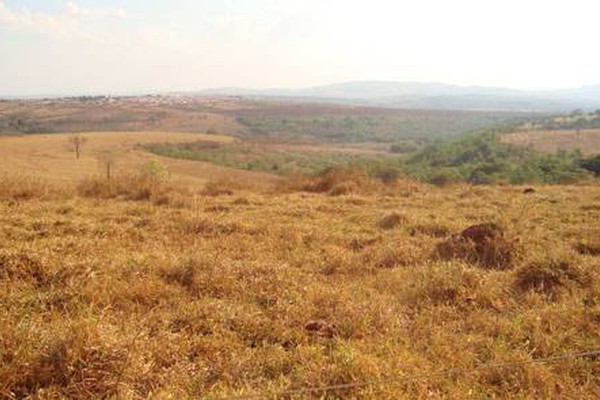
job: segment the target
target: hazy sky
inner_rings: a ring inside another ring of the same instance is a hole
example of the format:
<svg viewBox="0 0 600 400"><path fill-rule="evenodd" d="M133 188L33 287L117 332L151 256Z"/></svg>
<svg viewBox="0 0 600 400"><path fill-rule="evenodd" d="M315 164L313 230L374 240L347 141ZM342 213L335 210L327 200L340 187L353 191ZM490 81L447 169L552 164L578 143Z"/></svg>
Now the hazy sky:
<svg viewBox="0 0 600 400"><path fill-rule="evenodd" d="M120 93L132 91L192 90L219 86L239 86L255 88L282 87L301 87L355 80L430 81L525 88L557 88L600 83L600 57L597 26L600 16L600 2L596 0L408 0L289 0L0 0L0 94L9 95L84 93Z"/></svg>

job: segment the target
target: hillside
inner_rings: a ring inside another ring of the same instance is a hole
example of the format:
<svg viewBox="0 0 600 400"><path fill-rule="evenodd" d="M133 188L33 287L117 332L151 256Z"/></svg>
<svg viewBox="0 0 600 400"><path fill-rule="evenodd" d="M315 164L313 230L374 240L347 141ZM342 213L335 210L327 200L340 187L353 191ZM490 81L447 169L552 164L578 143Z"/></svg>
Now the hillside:
<svg viewBox="0 0 600 400"><path fill-rule="evenodd" d="M391 109L345 105L292 102L259 101L236 98L216 98L186 95L168 95L162 96L118 97L92 97L0 102L0 134L15 134L114 131L148 131L202 133L219 133L237 137L275 140L348 143L367 142L392 142L403 139L424 141L479 129L507 120L530 116L519 112L490 111L417 110Z"/></svg>
<svg viewBox="0 0 600 400"><path fill-rule="evenodd" d="M230 108L234 103L225 100L193 99L182 97L145 96L137 97L111 97L103 96L87 97L83 96L74 98L5 101L0 103L0 134L23 134L108 131L167 131L204 133L209 132L234 133L243 129L234 121L212 111Z"/></svg>
<svg viewBox="0 0 600 400"><path fill-rule="evenodd" d="M149 161L158 160L167 168L172 179L199 186L210 180L229 179L261 185L276 180L276 176L220 167L211 163L195 162L155 156L140 148L141 145L159 142L178 143L187 143L199 140L217 143L231 143L234 139L226 136L165 132L88 132L79 135L85 140L81 153L81 158L77 159L72 145L69 141L73 134L32 135L0 137L0 173L12 176L31 175L52 181L77 182L85 178L105 174L106 160L110 160L112 173L118 175L137 174Z"/></svg>

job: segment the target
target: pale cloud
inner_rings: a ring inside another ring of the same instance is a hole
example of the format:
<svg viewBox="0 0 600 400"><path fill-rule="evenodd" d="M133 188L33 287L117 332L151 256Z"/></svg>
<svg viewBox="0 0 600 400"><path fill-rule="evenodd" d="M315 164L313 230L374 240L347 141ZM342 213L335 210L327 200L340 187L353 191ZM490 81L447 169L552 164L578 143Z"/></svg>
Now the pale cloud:
<svg viewBox="0 0 600 400"><path fill-rule="evenodd" d="M0 0L0 25L7 27L11 29L31 31L42 33L64 34L73 31L76 27L77 22L64 16L33 12L27 9L17 10L12 10L6 6L4 2Z"/></svg>
<svg viewBox="0 0 600 400"><path fill-rule="evenodd" d="M106 19L117 18L124 19L127 15L126 11L122 8L118 7L98 7L94 8L90 7L83 7L79 5L73 1L69 1L66 5L67 14L72 16L77 17L88 19Z"/></svg>
<svg viewBox="0 0 600 400"><path fill-rule="evenodd" d="M418 0L206 0L198 1L184 0L122 1L123 7L90 6L94 1L62 0L63 8L53 13L7 5L19 3L0 0L0 54L13 54L0 64L0 89L7 92L43 91L70 90L74 91L149 90L181 90L220 86L270 87L274 86L299 87L348 80L444 81L449 83L520 87L555 87L599 83L600 55L593 50L597 36L595 29L600 3L592 0L570 0L569 4L536 0ZM51 74L48 65L31 62L31 54L42 54L56 68ZM13 40L20 36L27 36L27 40Z"/></svg>
<svg viewBox="0 0 600 400"><path fill-rule="evenodd" d="M54 14L32 11L28 9L11 9L1 0L0 1L0 27L3 26L13 30L30 31L43 34L58 35L65 35L80 34L84 36L91 36L91 32L83 28L82 21L120 19L125 18L127 14L124 9L111 7L105 8L92 8L82 7L73 1L66 3L63 13Z"/></svg>

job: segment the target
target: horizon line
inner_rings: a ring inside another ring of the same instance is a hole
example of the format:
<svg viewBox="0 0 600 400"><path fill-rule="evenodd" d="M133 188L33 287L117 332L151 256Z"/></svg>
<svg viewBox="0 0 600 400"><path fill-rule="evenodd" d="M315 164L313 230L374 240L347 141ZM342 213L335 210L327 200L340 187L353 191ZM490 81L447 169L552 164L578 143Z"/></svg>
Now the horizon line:
<svg viewBox="0 0 600 400"><path fill-rule="evenodd" d="M0 94L0 100L28 100L55 99L90 96L91 97L127 97L131 96L136 97L140 97L154 95L172 95L179 94L202 95L202 92L233 90L253 91L258 92L279 91L298 91L315 89L352 84L413 84L446 86L460 88L479 88L484 89L507 90L516 92L531 93L550 92L600 87L600 83L590 84L586 84L575 86L532 88L489 85L479 84L460 84L441 81L379 80L349 80L325 84L294 87L273 86L265 87L233 86L216 86L193 89L143 89L127 91L73 91L61 93L10 94Z"/></svg>

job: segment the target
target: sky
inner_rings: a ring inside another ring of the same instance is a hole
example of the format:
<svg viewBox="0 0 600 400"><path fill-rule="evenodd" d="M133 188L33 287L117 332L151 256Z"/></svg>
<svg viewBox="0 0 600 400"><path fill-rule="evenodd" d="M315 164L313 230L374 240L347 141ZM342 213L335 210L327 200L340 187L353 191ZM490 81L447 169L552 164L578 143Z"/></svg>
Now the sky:
<svg viewBox="0 0 600 400"><path fill-rule="evenodd" d="M597 48L597 28L600 4L597 0L368 0L83 0L0 0L0 95L99 94L144 93L171 91L188 91L219 87L270 88L297 88L349 81L416 81L531 89L575 87L600 83L600 53Z"/></svg>

